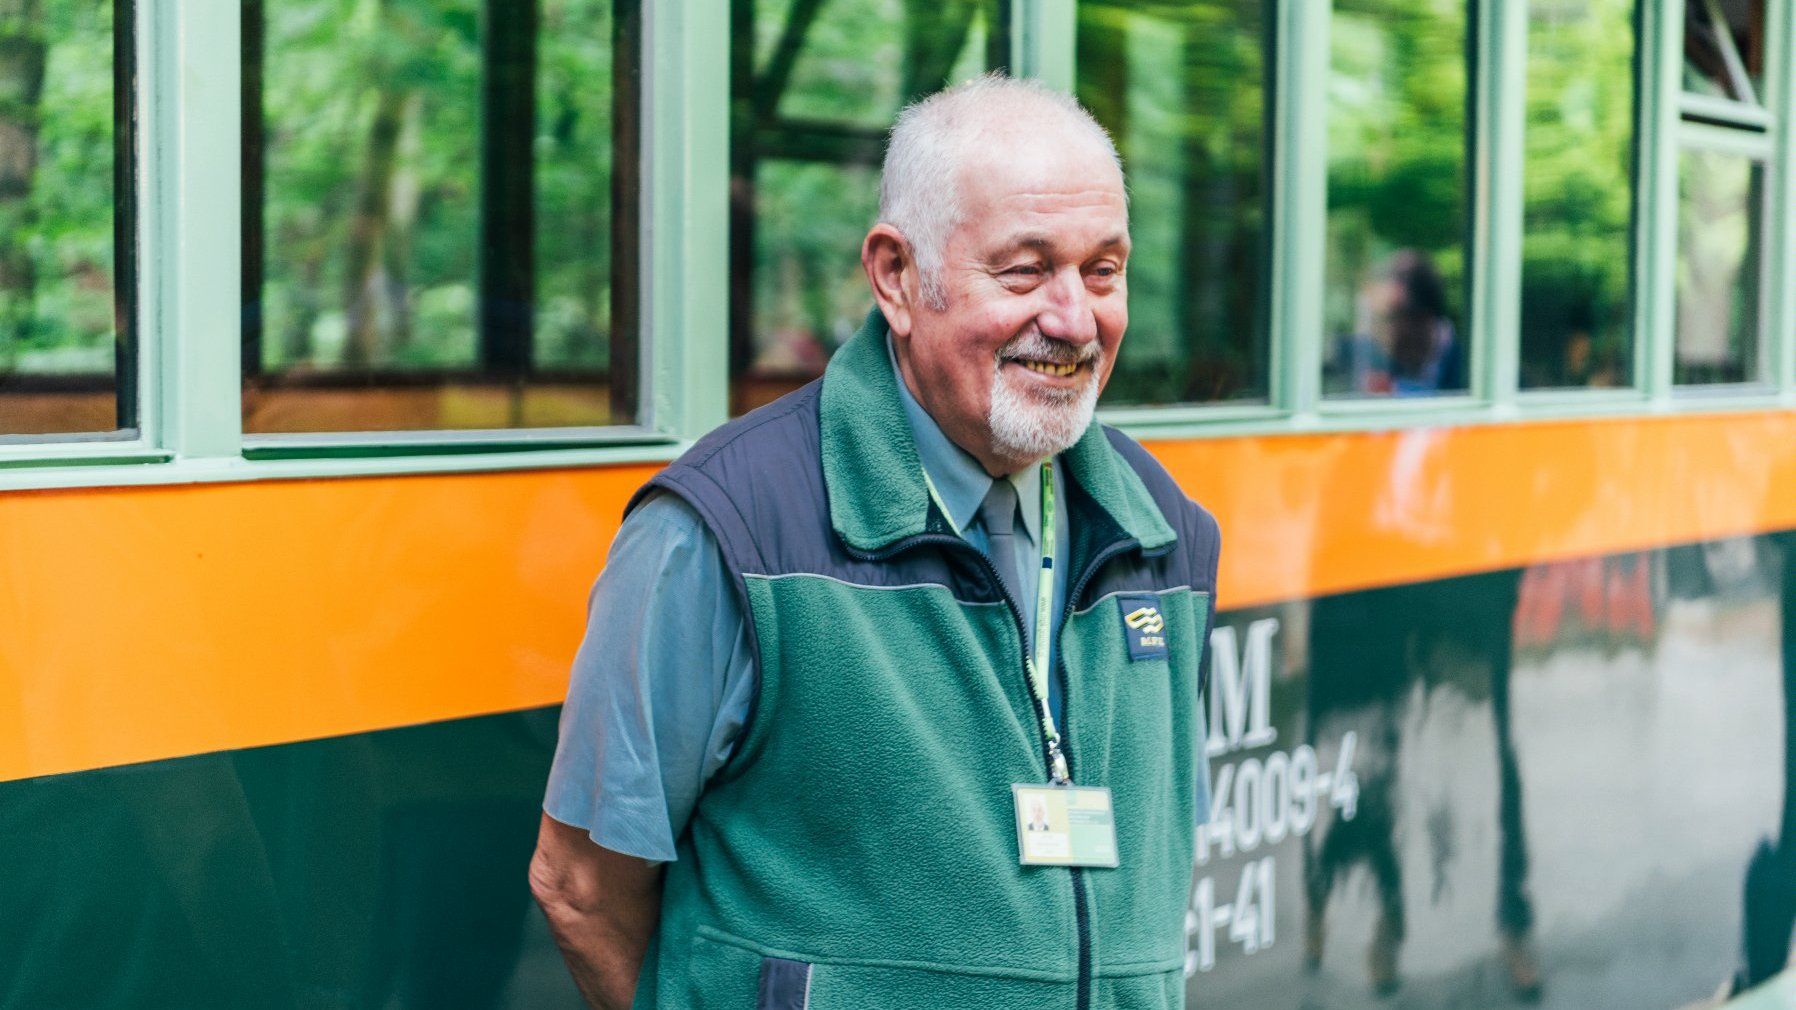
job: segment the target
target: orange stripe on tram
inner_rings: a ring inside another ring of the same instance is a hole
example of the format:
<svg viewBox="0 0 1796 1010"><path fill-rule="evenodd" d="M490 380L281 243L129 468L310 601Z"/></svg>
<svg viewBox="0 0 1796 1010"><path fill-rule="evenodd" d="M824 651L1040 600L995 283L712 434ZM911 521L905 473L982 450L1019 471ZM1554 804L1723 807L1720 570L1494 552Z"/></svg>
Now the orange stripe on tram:
<svg viewBox="0 0 1796 1010"><path fill-rule="evenodd" d="M628 496L655 468L630 468L22 493L0 497L0 780L346 733L543 705L558 701L583 622L586 591L601 564Z"/></svg>
<svg viewBox="0 0 1796 1010"><path fill-rule="evenodd" d="M0 781L526 708L558 702L583 622L584 601L628 496L654 469L638 466L579 470L11 493L0 504ZM1238 437L1149 443L1192 495L1215 510L1225 531L1221 606L1233 608L1353 589L1796 525L1796 412L1758 412L1362 433Z"/></svg>
<svg viewBox="0 0 1796 1010"><path fill-rule="evenodd" d="M1796 527L1796 411L1521 423L1462 428L1415 428L1373 433L1300 435L1147 443L1192 496L1216 512L1224 533L1219 602L1224 609L1686 541Z"/></svg>

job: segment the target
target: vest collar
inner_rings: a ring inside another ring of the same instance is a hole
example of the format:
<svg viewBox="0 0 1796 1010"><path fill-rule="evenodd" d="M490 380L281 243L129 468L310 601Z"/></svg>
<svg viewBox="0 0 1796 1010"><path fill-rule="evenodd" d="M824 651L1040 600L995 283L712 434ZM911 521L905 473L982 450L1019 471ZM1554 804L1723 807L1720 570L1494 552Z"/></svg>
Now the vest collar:
<svg viewBox="0 0 1796 1010"><path fill-rule="evenodd" d="M847 546L864 553L880 553L904 538L930 532L948 532L950 528L929 498L915 441L896 386L899 380L886 351L888 323L875 309L862 327L830 360L823 379L820 404L821 454L832 525ZM1122 532L1148 550L1166 547L1177 538L1134 470L1111 447L1101 425L1093 421L1075 445L1060 456L1069 476Z"/></svg>

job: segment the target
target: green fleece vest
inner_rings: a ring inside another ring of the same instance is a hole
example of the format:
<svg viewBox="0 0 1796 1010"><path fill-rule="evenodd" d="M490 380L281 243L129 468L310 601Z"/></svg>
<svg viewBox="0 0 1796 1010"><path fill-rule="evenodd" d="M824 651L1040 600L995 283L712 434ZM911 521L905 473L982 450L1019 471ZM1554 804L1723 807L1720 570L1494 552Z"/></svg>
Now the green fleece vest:
<svg viewBox="0 0 1796 1010"><path fill-rule="evenodd" d="M832 361L822 381L716 431L651 483L689 500L717 538L744 600L759 678L757 701L734 754L702 794L665 879L662 922L639 985L636 1007L894 1010L898 1008L1171 1008L1183 1006L1184 918L1205 769L1199 669L1208 626L1218 540L1215 525L1135 443L1096 425L1065 455L1071 537L1067 609L1058 638L1065 746L1075 782L1112 788L1121 865L1116 869L1020 866L1011 784L1048 782L1044 743L1027 684L1020 619L983 557L957 536L929 497L884 349L885 325L877 316ZM1133 650L1123 614L1151 595L1164 619L1165 649Z"/></svg>

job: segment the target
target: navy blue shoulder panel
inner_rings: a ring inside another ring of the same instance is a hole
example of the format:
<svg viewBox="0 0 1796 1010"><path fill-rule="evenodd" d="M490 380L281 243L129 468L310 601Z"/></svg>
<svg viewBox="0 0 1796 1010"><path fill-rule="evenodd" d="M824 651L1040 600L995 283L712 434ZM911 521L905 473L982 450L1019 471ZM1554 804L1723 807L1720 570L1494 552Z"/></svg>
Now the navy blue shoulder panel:
<svg viewBox="0 0 1796 1010"><path fill-rule="evenodd" d="M986 582L981 574L966 582L965 559L952 559L932 550L909 550L887 561L872 561L853 555L833 529L821 459L819 402L820 382L814 382L710 433L636 493L631 508L655 487L678 494L696 509L715 535L727 563L739 575L819 574L856 584L882 586L924 584L959 586L958 593L983 599Z"/></svg>
<svg viewBox="0 0 1796 1010"><path fill-rule="evenodd" d="M630 503L632 508L653 488L679 493L706 520L732 570L739 575L819 574L860 585L946 584L962 599L985 601L998 597L983 568L970 551L908 550L876 562L853 554L833 530L821 461L818 381L711 432L640 490ZM1178 538L1169 550L1150 555L1126 555L1109 564L1083 595L1087 601L1114 592L1183 585L1214 595L1219 543L1218 525L1208 512L1187 498L1163 467L1141 446L1118 431L1104 429L1111 445L1138 475Z"/></svg>
<svg viewBox="0 0 1796 1010"><path fill-rule="evenodd" d="M652 489L668 490L683 497L707 522L732 570L738 574L776 574L778 567L763 549L767 526L757 521L768 514L810 518L827 529L827 515L818 516L817 504L826 503L818 445L817 405L820 382L815 382L713 430L637 492L627 508L633 509Z"/></svg>
<svg viewBox="0 0 1796 1010"><path fill-rule="evenodd" d="M1106 573L1105 585L1095 586L1086 594L1088 599L1131 588L1115 581L1120 578L1144 578L1149 585L1168 586L1186 585L1197 591L1209 593L1214 602L1220 547L1219 524L1208 511L1188 497L1161 464L1141 444L1107 425L1104 430L1111 446L1138 475L1158 508L1178 537L1170 550L1156 556L1142 557L1138 563L1149 571Z"/></svg>

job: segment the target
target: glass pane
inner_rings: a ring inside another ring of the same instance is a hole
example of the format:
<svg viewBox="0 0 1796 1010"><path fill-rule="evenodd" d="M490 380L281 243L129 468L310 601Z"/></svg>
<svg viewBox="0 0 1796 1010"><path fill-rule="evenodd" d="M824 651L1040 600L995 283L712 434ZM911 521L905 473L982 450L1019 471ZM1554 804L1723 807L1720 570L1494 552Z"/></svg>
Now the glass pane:
<svg viewBox="0 0 1796 1010"><path fill-rule="evenodd" d="M1558 0L1530 6L1526 106L1520 381L1523 388L1619 386L1630 384L1632 353L1629 321L1630 247L1632 204L1634 13L1634 0Z"/></svg>
<svg viewBox="0 0 1796 1010"><path fill-rule="evenodd" d="M1464 345L1468 220L1467 97L1468 74L1466 0L1336 0L1331 33L1331 61L1328 85L1328 205L1325 302L1325 392L1342 395L1427 395L1467 388L1467 349Z"/></svg>
<svg viewBox="0 0 1796 1010"><path fill-rule="evenodd" d="M1176 4L1141 4L1119 0L1079 4L1077 94L1112 133L1126 164L1131 195L1130 320L1124 347L1105 393L1106 405L1265 400L1268 387L1268 341L1265 311L1266 137L1267 6L1258 0L1205 0Z"/></svg>
<svg viewBox="0 0 1796 1010"><path fill-rule="evenodd" d="M859 261L860 242L878 214L878 173L886 133L901 106L956 81L1004 66L1009 32L1006 0L737 0L733 7L731 238L731 408L737 414L765 403L819 376L831 352L860 327L873 303Z"/></svg>
<svg viewBox="0 0 1796 1010"><path fill-rule="evenodd" d="M1685 0L1683 90L1759 105L1763 105L1766 11L1764 0Z"/></svg>
<svg viewBox="0 0 1796 1010"><path fill-rule="evenodd" d="M633 53L634 13L614 22L612 0L245 0L245 79L245 130L245 432L267 433L556 427L631 423L636 409L634 283L619 270L635 262L634 164L614 164L613 151L634 151L636 85L612 53Z"/></svg>
<svg viewBox="0 0 1796 1010"><path fill-rule="evenodd" d="M126 432L136 424L131 350L132 250L130 4L42 2L0 2L0 438L58 433Z"/></svg>
<svg viewBox="0 0 1796 1010"><path fill-rule="evenodd" d="M1759 378L1759 318L1763 207L1765 174L1763 164L1741 155L1688 149L1680 156L1675 382L1682 384L1743 382Z"/></svg>

